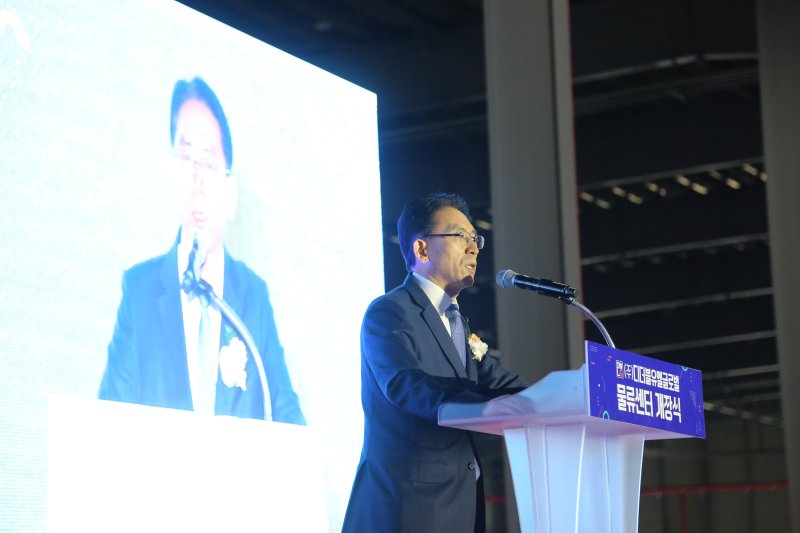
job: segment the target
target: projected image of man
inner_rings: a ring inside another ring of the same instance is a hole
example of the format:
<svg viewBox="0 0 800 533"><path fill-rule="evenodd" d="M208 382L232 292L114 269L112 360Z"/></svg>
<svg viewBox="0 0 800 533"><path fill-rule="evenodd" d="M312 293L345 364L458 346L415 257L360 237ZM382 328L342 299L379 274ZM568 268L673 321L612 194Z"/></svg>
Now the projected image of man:
<svg viewBox="0 0 800 533"><path fill-rule="evenodd" d="M523 378L506 370L480 348L470 349L468 329L459 309L457 298L462 290L473 285L484 237L476 234L464 199L452 194L433 194L406 205L397 222L400 245L409 274L403 284L372 302L364 315L361 336L362 399L365 421L363 447L344 522L343 532L400 532L419 533L484 531L485 527L482 477L471 433L437 425L438 408L445 402L481 403L528 386Z"/></svg>
<svg viewBox="0 0 800 533"><path fill-rule="evenodd" d="M196 77L188 81L180 79L173 88L170 123L170 138L173 149L168 187L176 201L182 220L177 240L165 254L135 265L122 275L122 297L99 393L99 398L164 407L192 410L213 414L272 420L301 424L305 423L296 394L293 389L278 335L266 283L247 266L230 255L224 245L225 224L235 216L239 186L232 172L233 148L228 122L219 99L203 79ZM242 320L252 336L262 359L267 379L267 404L253 356L247 349L239 331L202 297L181 291L181 283L191 258L199 274Z"/></svg>

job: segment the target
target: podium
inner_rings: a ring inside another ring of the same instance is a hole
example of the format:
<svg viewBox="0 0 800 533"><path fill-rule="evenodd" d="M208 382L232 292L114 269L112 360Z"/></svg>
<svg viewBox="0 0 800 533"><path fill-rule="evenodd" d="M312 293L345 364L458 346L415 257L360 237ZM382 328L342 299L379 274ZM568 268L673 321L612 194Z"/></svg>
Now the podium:
<svg viewBox="0 0 800 533"><path fill-rule="evenodd" d="M329 532L323 463L313 432L307 427L275 422L204 415L193 412L99 400L51 396L48 410L48 532L81 532L256 531L292 531Z"/></svg>
<svg viewBox="0 0 800 533"><path fill-rule="evenodd" d="M520 393L479 404L444 404L439 408L439 425L504 436L511 469L521 528L526 533L635 533L638 529L638 513L644 441L649 440L694 437L705 438L702 392L702 377L699 371L601 345L586 342L586 362L580 369L553 372Z"/></svg>

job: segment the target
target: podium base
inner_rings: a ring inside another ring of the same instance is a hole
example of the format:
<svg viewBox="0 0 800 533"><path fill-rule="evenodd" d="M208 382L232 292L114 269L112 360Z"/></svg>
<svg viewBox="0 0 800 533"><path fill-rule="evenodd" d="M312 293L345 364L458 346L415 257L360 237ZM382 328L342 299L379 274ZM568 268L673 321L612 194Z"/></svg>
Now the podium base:
<svg viewBox="0 0 800 533"><path fill-rule="evenodd" d="M521 530L526 533L636 533L638 529L638 514L644 439L644 434L608 435L589 433L585 424L560 426L530 426L522 428L505 429L504 434L518 507Z"/></svg>

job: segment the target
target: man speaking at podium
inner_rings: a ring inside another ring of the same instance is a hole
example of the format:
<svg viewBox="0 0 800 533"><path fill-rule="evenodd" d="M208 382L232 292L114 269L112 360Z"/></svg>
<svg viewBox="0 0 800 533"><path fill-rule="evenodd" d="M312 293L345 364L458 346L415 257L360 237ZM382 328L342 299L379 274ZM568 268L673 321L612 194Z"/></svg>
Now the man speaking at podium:
<svg viewBox="0 0 800 533"><path fill-rule="evenodd" d="M287 370L265 282L243 263L232 258L224 248L223 239L226 222L235 214L238 190L236 179L231 175L232 143L227 118L215 93L200 77L188 81L180 80L174 86L171 105L170 134L174 152L170 169L173 190L179 207L182 224L178 239L167 253L134 266L123 274L123 292L99 395L103 399L199 411L203 413L265 419L265 401L256 365L239 334L225 318L202 298L181 291L181 281L187 268L197 269L219 297L226 301L246 325L260 353L267 379L271 420L301 424L305 422Z"/></svg>
<svg viewBox="0 0 800 533"><path fill-rule="evenodd" d="M478 256L485 239L475 233L465 201L455 194L436 193L407 204L397 221L400 246L409 273L403 285L374 300L367 310L362 324L362 403L365 415L364 443L343 527L345 533L382 532L461 532L485 530L483 482L475 448L470 432L437 425L438 407L446 402L480 403L524 388L528 383L519 376L500 367L492 357L485 355L486 345L469 333L456 301L461 290L474 284Z"/></svg>

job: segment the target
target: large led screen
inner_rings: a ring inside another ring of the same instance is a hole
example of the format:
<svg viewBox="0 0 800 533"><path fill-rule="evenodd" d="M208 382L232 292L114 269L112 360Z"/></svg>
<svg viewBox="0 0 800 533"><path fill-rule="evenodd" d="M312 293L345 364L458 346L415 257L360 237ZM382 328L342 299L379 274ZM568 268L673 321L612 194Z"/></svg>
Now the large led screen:
<svg viewBox="0 0 800 533"><path fill-rule="evenodd" d="M222 299L240 299L246 315L254 306L269 307L271 316L261 321L279 350L306 426L316 433L324 466L328 522L331 532L340 528L362 441L363 424L360 403L359 323L369 301L383 292L376 96L177 3L156 0L12 0L0 4L0 531L42 531L48 528L48 401L60 397L98 399L105 373L117 374L107 390L119 390L131 368L107 370L125 357L150 357L150 351L175 352L160 356L184 358L182 369L159 379L184 382L188 388L184 342L199 319L184 318L177 347L168 348L160 339L163 328L179 326L187 306L174 292L172 312L177 326L156 321L147 336L135 313L147 313L148 281L142 281L164 261L165 278L178 279L187 252L175 245L187 223L186 190L201 185L229 220L220 235L228 255L241 263L224 263L224 273L244 272L251 281L244 296L226 279ZM178 144L170 105L178 80L200 80L212 90L225 114L231 145L216 160L189 145L188 156ZM193 212L194 223L210 225L208 213ZM259 389L252 368L245 381L251 391ZM225 345L227 328L216 319L217 334ZM243 388L235 376L220 389ZM164 259L178 250L178 266Z"/></svg>

